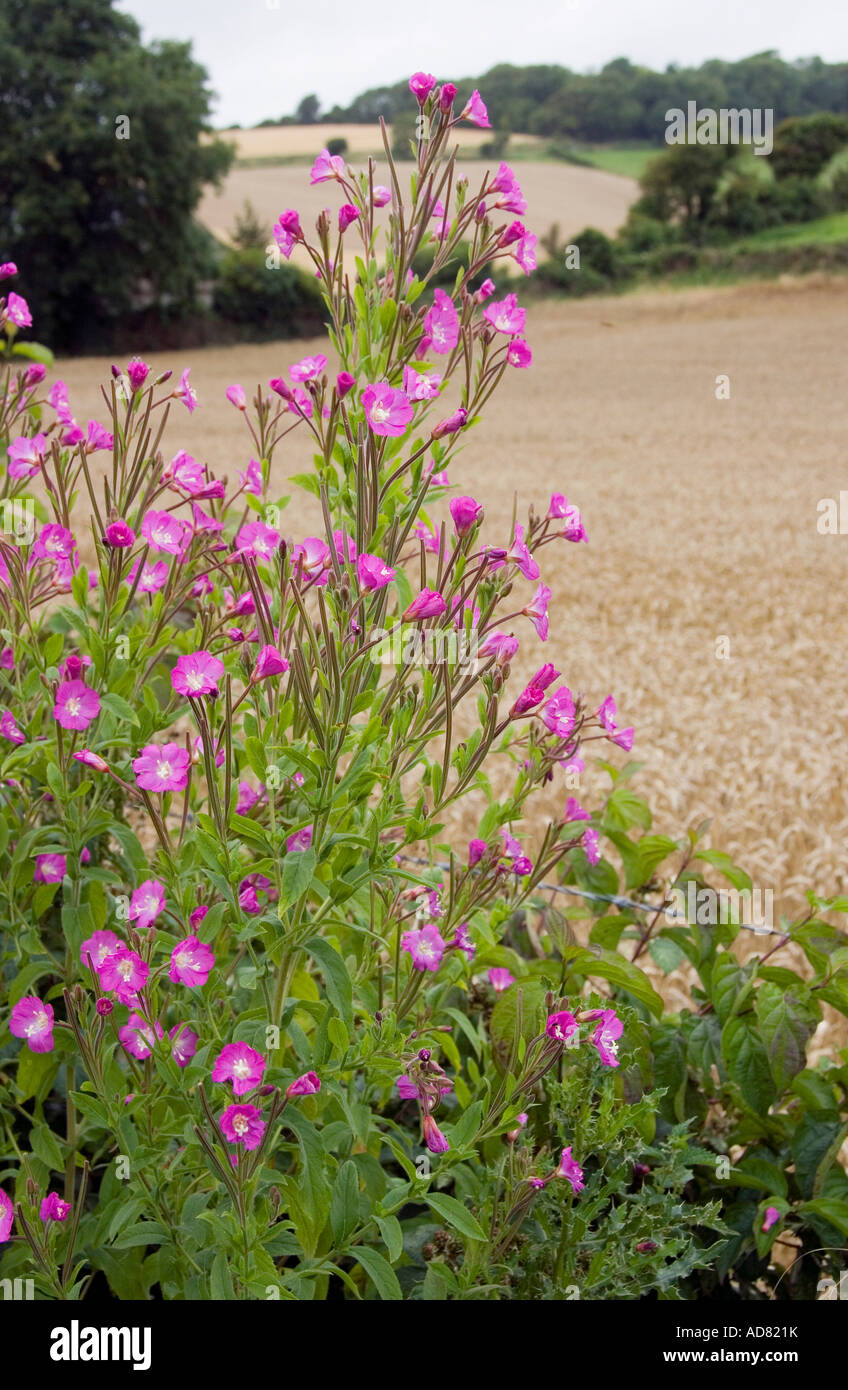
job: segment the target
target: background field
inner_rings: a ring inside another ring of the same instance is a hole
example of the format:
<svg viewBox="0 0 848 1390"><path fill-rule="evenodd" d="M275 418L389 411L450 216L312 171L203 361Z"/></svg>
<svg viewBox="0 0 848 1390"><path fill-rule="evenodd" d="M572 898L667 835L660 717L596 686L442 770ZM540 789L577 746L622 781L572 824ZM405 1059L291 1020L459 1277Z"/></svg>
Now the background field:
<svg viewBox="0 0 848 1390"><path fill-rule="evenodd" d="M591 544L543 551L557 637L544 650L526 628L518 674L531 674L543 656L556 662L571 686L599 700L611 689L637 733L634 755L648 764L635 781L657 812L656 830L675 833L703 816L714 816L712 842L739 857L759 887L775 890L775 909L797 909L808 886L824 894L848 892L847 815L844 771L846 646L844 595L848 537L818 535L816 502L846 489L844 327L848 310L848 282L805 281L533 306L527 327L536 358L532 371L511 373L450 473L452 481L485 500L489 538L505 535L517 485L521 509L560 490L583 507ZM155 366L190 364L201 404L192 418L176 405L168 431L170 453L182 446L232 477L248 455L246 433L223 391L234 380L251 389L324 343L310 342L195 351L176 361L155 357ZM79 417L100 414L95 382L108 377L108 360L79 359L59 365ZM312 499L294 493L286 529L295 539L317 528ZM309 460L304 439L277 461L277 488ZM715 377L730 375L731 400L715 399ZM729 636L731 660L716 660L716 638ZM590 770L585 789L589 805L602 780ZM559 786L549 797L552 810L565 799Z"/></svg>
<svg viewBox="0 0 848 1390"><path fill-rule="evenodd" d="M348 139L349 156L374 154L378 161L375 182L390 182L378 127L355 125L268 127L255 130L222 132L223 138L236 142L239 159L263 161L251 167L234 167L218 192L208 187L198 210L198 218L219 239L228 243L236 217L249 199L269 231L285 207L298 207L304 226L312 223L325 206L336 210L343 200L336 185L329 183L310 186L303 169L335 134ZM639 191L635 179L623 178L602 170L549 160L520 161L515 165L530 212L527 225L540 236L556 223L567 237L591 225L610 234L619 229ZM467 175L473 188L479 186L488 170L496 171L499 161L475 158L488 132L463 128L455 131L455 142L470 155L459 165L459 172ZM518 135L521 150L543 151L545 142ZM413 167L412 163L400 168L407 181ZM299 263L297 248L292 261Z"/></svg>

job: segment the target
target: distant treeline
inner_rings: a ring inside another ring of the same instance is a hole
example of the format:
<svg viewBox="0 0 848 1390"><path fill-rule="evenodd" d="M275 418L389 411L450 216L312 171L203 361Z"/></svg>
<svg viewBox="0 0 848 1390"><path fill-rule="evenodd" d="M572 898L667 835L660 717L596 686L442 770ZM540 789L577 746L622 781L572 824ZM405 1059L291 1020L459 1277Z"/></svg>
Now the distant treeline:
<svg viewBox="0 0 848 1390"><path fill-rule="evenodd" d="M591 142L631 141L661 143L665 129L665 112L672 107L684 109L690 99L710 108L773 108L775 123L788 117L828 111L848 114L848 62L829 64L816 57L786 63L775 51L767 51L735 62L713 59L691 69L671 65L661 72L635 65L623 57L610 62L597 74L581 74L557 65L517 66L502 63L479 76L461 78L445 75L443 80L456 81L460 96L478 86L486 102L495 129ZM389 123L396 114L408 111L411 98L406 80L364 92L347 107L337 106L323 113L314 95L304 98L295 114L285 120L373 123L382 115Z"/></svg>

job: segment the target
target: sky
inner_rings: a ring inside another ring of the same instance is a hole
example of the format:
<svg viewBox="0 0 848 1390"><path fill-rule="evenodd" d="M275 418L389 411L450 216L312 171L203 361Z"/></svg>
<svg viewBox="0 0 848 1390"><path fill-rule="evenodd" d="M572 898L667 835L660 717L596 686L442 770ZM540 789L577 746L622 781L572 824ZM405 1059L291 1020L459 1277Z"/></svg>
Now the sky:
<svg viewBox="0 0 848 1390"><path fill-rule="evenodd" d="M217 98L213 117L215 125L250 124L293 112L303 95L316 92L324 109L346 103L365 89L400 80L419 68L440 77L481 73L498 63L558 63L580 72L596 70L617 56L661 70L670 62L694 66L709 58L737 59L772 48L787 60L816 55L830 62L848 59L848 5L845 0L625 0L539 0L533 5L516 5L515 0L455 0L442 11L435 0L309 0L118 0L118 7L138 20L146 43L156 38L192 39L194 55L208 70Z"/></svg>

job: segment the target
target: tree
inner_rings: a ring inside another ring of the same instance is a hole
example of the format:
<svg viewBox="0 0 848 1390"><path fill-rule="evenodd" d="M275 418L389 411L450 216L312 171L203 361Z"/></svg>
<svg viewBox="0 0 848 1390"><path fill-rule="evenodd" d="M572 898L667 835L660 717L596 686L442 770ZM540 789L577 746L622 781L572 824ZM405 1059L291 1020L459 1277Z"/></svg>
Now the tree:
<svg viewBox="0 0 848 1390"><path fill-rule="evenodd" d="M734 152L732 146L681 144L672 146L649 161L641 180L642 196L633 210L662 222L681 221L689 235L696 236L698 226L705 221L709 213L728 160Z"/></svg>
<svg viewBox="0 0 848 1390"><path fill-rule="evenodd" d="M0 208L0 242L4 254L21 266L21 289L31 303L39 336L62 350L101 347L111 342L122 319L136 309L153 305L173 312L193 305L198 278L207 271L208 241L192 216L205 183L219 181L232 159L232 147L206 138L211 95L205 70L193 61L188 43L163 42L143 47L136 23L105 0L4 0L0 9L0 157L6 195Z"/></svg>
<svg viewBox="0 0 848 1390"><path fill-rule="evenodd" d="M320 104L319 100L315 94L309 94L300 101L295 113L297 122L301 124L312 124L317 123L320 119Z"/></svg>
<svg viewBox="0 0 848 1390"><path fill-rule="evenodd" d="M848 144L848 120L844 117L823 112L813 115L785 120L776 128L771 163L778 178L814 178L837 152Z"/></svg>

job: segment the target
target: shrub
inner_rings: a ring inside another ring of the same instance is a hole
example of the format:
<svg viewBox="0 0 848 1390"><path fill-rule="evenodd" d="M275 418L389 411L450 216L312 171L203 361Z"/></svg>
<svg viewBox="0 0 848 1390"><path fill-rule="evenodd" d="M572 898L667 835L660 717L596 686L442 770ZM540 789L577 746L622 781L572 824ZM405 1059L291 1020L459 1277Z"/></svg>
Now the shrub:
<svg viewBox="0 0 848 1390"><path fill-rule="evenodd" d="M1 429L8 440L2 559L0 875L0 1115L6 1158L0 1191L1 1276L33 1276L40 1298L81 1299L99 1273L117 1299L545 1299L695 1295L708 1279L763 1279L777 1231L822 1241L848 1229L847 1180L836 1155L846 1111L845 1062L807 1067L805 1049L823 1003L848 1012L846 937L820 915L848 905L819 900L761 956L735 957L736 925L660 924L667 874L674 888L720 873L738 887L742 872L694 833L679 843L651 833L650 811L611 762L612 791L592 812L567 795L594 741L627 752L634 742L611 697L573 695L547 659L524 686L510 671L520 641L547 641L549 591L540 577L547 550L587 539L579 509L560 494L484 544L482 505L467 492L450 498L450 523L433 523L477 420L506 373L531 366L523 307L478 281L486 266L527 265L534 245L511 238L462 191L441 239L432 217L429 175L439 169L452 124L434 92L402 232L397 218L377 264L368 176L326 165L349 201L336 239L324 217L310 246L292 209L274 229L282 256L303 245L317 267L338 375L323 354L305 357L249 400L236 382L225 393L246 427L244 466L218 480L184 448L197 401L187 368L178 379L135 358L107 382L108 424L77 425L64 383L46 384L42 349L18 340L31 315L13 290L0 301L4 345ZM288 480L320 505L320 536L289 535L280 456L293 428L309 436L313 468ZM419 249L448 262L466 242L472 248L451 295L408 273ZM648 955L663 970L688 969L691 1006L669 1016L643 965ZM533 843L520 837L526 810L555 777L565 804ZM234 313L256 280L256 253L233 253L226 271ZM773 959L790 942L805 951L812 979ZM493 191L516 204L522 191L508 170ZM344 269L358 237L357 277ZM551 891L578 905L551 910Z"/></svg>
<svg viewBox="0 0 848 1390"><path fill-rule="evenodd" d="M331 156L340 156L345 155L348 151L348 141L343 137L332 137L327 141L326 148Z"/></svg>
<svg viewBox="0 0 848 1390"><path fill-rule="evenodd" d="M258 337L275 337L313 333L322 320L321 292L307 274L289 265L268 265L265 250L255 249L228 252L220 261L214 292L213 304L215 312L236 329Z"/></svg>

